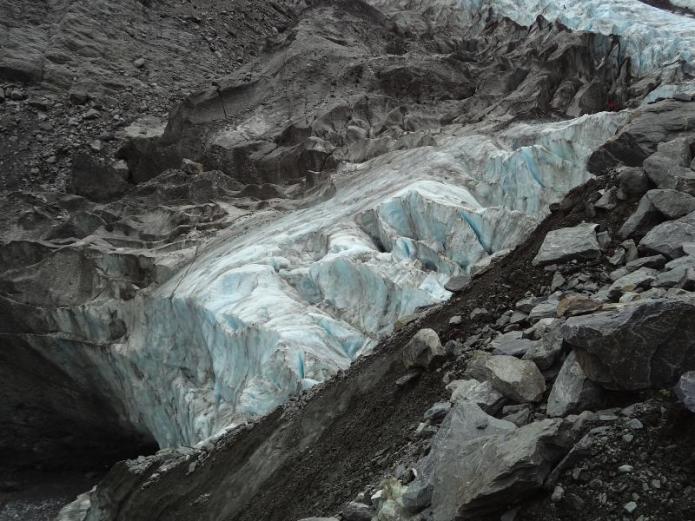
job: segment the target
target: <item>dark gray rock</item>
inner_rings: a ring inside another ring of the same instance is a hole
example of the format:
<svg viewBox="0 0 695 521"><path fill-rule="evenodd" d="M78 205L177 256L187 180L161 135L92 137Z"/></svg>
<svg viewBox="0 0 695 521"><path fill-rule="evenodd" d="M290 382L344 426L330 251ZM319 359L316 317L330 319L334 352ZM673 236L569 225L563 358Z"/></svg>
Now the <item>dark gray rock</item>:
<svg viewBox="0 0 695 521"><path fill-rule="evenodd" d="M674 389L675 393L678 398L691 412L695 412L695 371L688 371L680 377Z"/></svg>
<svg viewBox="0 0 695 521"><path fill-rule="evenodd" d="M548 233L538 253L533 261L533 265L542 265L565 262L574 259L589 259L597 257L601 251L599 244L596 237L595 229L597 225L589 223L584 223L574 227L558 229Z"/></svg>
<svg viewBox="0 0 695 521"><path fill-rule="evenodd" d="M552 325L543 333L540 340L524 355L523 359L528 360L536 364L540 370L544 371L550 369L559 359L563 351L563 340L560 328L562 322L556 319Z"/></svg>
<svg viewBox="0 0 695 521"><path fill-rule="evenodd" d="M664 220L662 215L645 195L641 199L637 208L633 214L628 218L618 232L620 236L624 238L633 237L642 237L652 228Z"/></svg>
<svg viewBox="0 0 695 521"><path fill-rule="evenodd" d="M439 337L435 331L431 329L420 329L413 337L405 347L402 356L404 364L406 368L413 368L417 367L424 368L428 368L434 359L445 356L445 350L440 341Z"/></svg>
<svg viewBox="0 0 695 521"><path fill-rule="evenodd" d="M577 413L596 406L600 406L602 395L602 391L600 387L588 379L577 359L575 353L571 352L566 359L554 383L548 398L547 407L547 415L554 417Z"/></svg>
<svg viewBox="0 0 695 521"><path fill-rule="evenodd" d="M545 381L537 366L528 360L520 360L512 356L498 355L491 355L478 351L470 360L466 372L478 380L488 380L494 388L505 396L517 402L535 402L541 399L545 390Z"/></svg>
<svg viewBox="0 0 695 521"><path fill-rule="evenodd" d="M677 219L695 211L695 197L686 193L671 189L655 189L647 192L645 196L651 203L655 209L668 219Z"/></svg>
<svg viewBox="0 0 695 521"><path fill-rule="evenodd" d="M451 402L437 402L424 413L424 419L432 423L437 423L444 418L451 408Z"/></svg>
<svg viewBox="0 0 695 521"><path fill-rule="evenodd" d="M419 512L431 505L433 487L431 482L423 480L416 480L409 484L404 494L402 495L401 500L404 509L409 513L414 514Z"/></svg>
<svg viewBox="0 0 695 521"><path fill-rule="evenodd" d="M625 267L630 272L635 271L643 267L648 268L657 269L661 269L666 265L667 259L662 255L656 255L652 256L644 257L633 260L627 263Z"/></svg>
<svg viewBox="0 0 695 521"><path fill-rule="evenodd" d="M695 172L688 167L692 159L690 149L691 138L678 138L674 140L659 144L655 153L645 159L643 166L648 177L658 188L673 189L688 193L695 194Z"/></svg>
<svg viewBox="0 0 695 521"><path fill-rule="evenodd" d="M677 258L684 255L683 244L695 241L695 211L677 220L663 223L655 227L645 235L639 244L639 248L644 251L660 253L671 259Z"/></svg>
<svg viewBox="0 0 695 521"><path fill-rule="evenodd" d="M370 506L363 503L354 502L350 502L342 509L342 517L343 521L370 521L375 514L374 509Z"/></svg>
<svg viewBox="0 0 695 521"><path fill-rule="evenodd" d="M72 178L70 184L71 192L97 202L106 202L114 200L118 198L130 190L133 187L124 179L111 167L103 164L90 156L82 154L76 156L73 160Z"/></svg>
<svg viewBox="0 0 695 521"><path fill-rule="evenodd" d="M658 271L650 268L642 267L621 277L612 284L609 289L609 298L618 299L624 293L636 291L640 289L645 289L649 288L656 278L659 273Z"/></svg>
<svg viewBox="0 0 695 521"><path fill-rule="evenodd" d="M628 197L639 197L648 191L650 187L650 182L645 172L641 168L631 167L623 167L618 174L618 184L621 192Z"/></svg>
<svg viewBox="0 0 695 521"><path fill-rule="evenodd" d="M630 390L667 387L673 385L683 372L695 369L695 305L681 300L652 300L634 305L628 305L620 309L571 318L561 327L564 341L575 349L578 361L588 378L609 389Z"/></svg>
<svg viewBox="0 0 695 521"><path fill-rule="evenodd" d="M519 331L514 331L500 335L491 341L490 346L493 350L493 354L497 354L521 357L534 347L537 342L526 338L522 338L522 333Z"/></svg>
<svg viewBox="0 0 695 521"><path fill-rule="evenodd" d="M541 488L544 481L554 466L570 448L573 440L566 423L561 420L544 420L517 429L512 423L490 417L481 416L482 411L475 416L469 408L467 422L463 416L462 434L452 427L439 432L432 445L433 473L432 511L434 521L449 521L453 519L472 519L484 514L499 510L501 505L508 505ZM472 434L470 424L480 425Z"/></svg>
<svg viewBox="0 0 695 521"><path fill-rule="evenodd" d="M480 382L474 379L465 379L452 381L447 387L452 392L450 400L454 403L458 403L464 401L468 401L474 403L487 413L494 414L499 410L504 400L504 396L493 387L492 383L488 381Z"/></svg>

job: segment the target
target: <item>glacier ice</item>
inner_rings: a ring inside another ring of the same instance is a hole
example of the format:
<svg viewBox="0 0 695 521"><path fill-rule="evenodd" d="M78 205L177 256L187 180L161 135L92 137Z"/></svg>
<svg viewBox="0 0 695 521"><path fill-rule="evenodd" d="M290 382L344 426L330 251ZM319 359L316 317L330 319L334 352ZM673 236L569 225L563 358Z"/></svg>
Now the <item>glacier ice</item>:
<svg viewBox="0 0 695 521"><path fill-rule="evenodd" d="M561 122L513 125L502 132L451 126L434 136L433 145L388 153L360 164L343 164L334 175L335 196L313 206L284 213L268 210L247 216L242 226L224 230L213 242L195 253L193 262L161 286L125 302L108 301L55 311L54 319L65 333L66 341L42 350L68 372L94 379L115 400L124 420L151 433L162 446L191 445L232 425L266 413L302 389L306 389L347 367L356 356L372 348L398 318L450 297L444 286L449 277L464 272L521 242L547 213L550 204L590 177L584 167L588 155L627 122L628 113L601 113ZM74 348L74 339L88 338L109 343L108 319L117 313L129 332L112 349L82 352Z"/></svg>
<svg viewBox="0 0 695 521"><path fill-rule="evenodd" d="M460 24L470 24L471 20L480 20L480 13L492 12L493 16L505 16L522 25L531 25L539 15L549 20L558 21L571 29L621 37L621 52L630 57L634 74L638 76L660 70L664 65L680 59L692 65L695 60L695 18L674 13L648 5L637 0L400 0L368 0L372 4L380 8L426 10L436 16L449 16L452 9L460 11ZM692 0L676 0L673 4L691 8Z"/></svg>

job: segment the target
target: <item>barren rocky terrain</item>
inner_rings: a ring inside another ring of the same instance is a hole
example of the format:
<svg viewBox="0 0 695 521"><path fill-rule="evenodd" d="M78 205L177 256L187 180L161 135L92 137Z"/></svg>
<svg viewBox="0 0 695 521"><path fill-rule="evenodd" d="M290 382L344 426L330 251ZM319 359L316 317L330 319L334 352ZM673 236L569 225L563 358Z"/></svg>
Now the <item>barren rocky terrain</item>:
<svg viewBox="0 0 695 521"><path fill-rule="evenodd" d="M688 2L586 1L573 2L484 0L186 1L170 0L24 3L0 0L0 425L0 520L72 521L371 520L695 520L692 437L695 432L695 350L692 319L695 308L695 23Z"/></svg>

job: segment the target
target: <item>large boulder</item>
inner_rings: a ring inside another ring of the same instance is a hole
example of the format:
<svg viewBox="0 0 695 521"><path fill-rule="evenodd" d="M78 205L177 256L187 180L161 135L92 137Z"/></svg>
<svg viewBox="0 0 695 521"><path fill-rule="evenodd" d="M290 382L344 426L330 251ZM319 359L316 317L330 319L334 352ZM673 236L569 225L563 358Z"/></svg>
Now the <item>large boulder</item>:
<svg viewBox="0 0 695 521"><path fill-rule="evenodd" d="M602 392L598 386L587 378L581 366L577 360L575 353L571 352L566 359L555 381L548 398L547 407L547 415L554 417L564 416L568 414L577 413L600 404Z"/></svg>
<svg viewBox="0 0 695 521"><path fill-rule="evenodd" d="M635 305L629 305L616 310L597 313L568 319L561 329L565 343L575 349L577 359L587 377L607 388L619 390L633 390L668 387L674 384L683 372L695 369L695 304L682 300L651 300Z"/></svg>
<svg viewBox="0 0 695 521"><path fill-rule="evenodd" d="M644 251L660 253L667 257L672 259L680 257L684 255L683 244L688 243L695 242L695 211L677 220L665 222L651 229L643 238L639 244L640 249Z"/></svg>
<svg viewBox="0 0 695 521"><path fill-rule="evenodd" d="M589 259L597 257L601 251L595 232L596 224L588 223L584 223L574 227L557 229L548 233L538 253L533 261L533 265L542 265L565 262L574 259Z"/></svg>
<svg viewBox="0 0 695 521"><path fill-rule="evenodd" d="M671 141L659 144L657 148L657 152L645 159L643 167L650 180L660 188L673 189L688 193L695 194L695 172L688 167L692 159L690 148L690 138L678 138Z"/></svg>
<svg viewBox="0 0 695 521"><path fill-rule="evenodd" d="M672 189L655 189L647 192L641 199L637 209L626 221L619 232L622 237L629 237L633 236L642 237L652 228L667 219L677 219L695 211L695 197L683 192Z"/></svg>
<svg viewBox="0 0 695 521"><path fill-rule="evenodd" d="M433 441L431 453L432 463L432 508L434 521L449 521L453 519L468 519L494 511L521 499L541 487L554 466L570 448L573 440L566 423L561 420L546 420L518 428L511 423L488 416L471 403L460 403L442 427Z"/></svg>
<svg viewBox="0 0 695 521"><path fill-rule="evenodd" d="M405 347L403 353L403 362L406 368L428 368L434 359L445 355L445 351L442 345L438 335L434 330L427 328L418 331L408 343Z"/></svg>
<svg viewBox="0 0 695 521"><path fill-rule="evenodd" d="M512 356L502 355L495 355L491 356L483 352L478 352L470 360L467 369L467 373L474 378L483 381L489 381L495 389L511 400L522 403L540 401L546 388L544 378L537 366L532 361L522 360Z"/></svg>

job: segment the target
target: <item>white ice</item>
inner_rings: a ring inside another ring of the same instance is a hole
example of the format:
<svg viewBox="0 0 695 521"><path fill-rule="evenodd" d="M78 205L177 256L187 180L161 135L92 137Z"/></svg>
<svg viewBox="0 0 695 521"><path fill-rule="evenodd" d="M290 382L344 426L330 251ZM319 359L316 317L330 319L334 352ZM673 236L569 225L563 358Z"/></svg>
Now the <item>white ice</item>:
<svg viewBox="0 0 695 521"><path fill-rule="evenodd" d="M230 229L197 256L196 261L153 292L117 306L128 328L127 338L110 350L92 353L94 367L87 371L121 401L126 420L152 433L162 446L191 445L235 423L267 413L290 396L346 368L355 357L374 346L378 338L391 330L394 321L423 307L446 300L450 295L443 287L448 278L520 243L547 213L549 204L589 178L584 166L588 155L628 120L626 113L602 113L565 122L515 125L504 131L490 134L453 127L436 136L437 145L390 153L361 164L346 164L333 176L337 191L332 198L311 207L283 214L262 212L249 218L244 231ZM108 340L107 324L114 302L63 311L56 318L65 334ZM65 367L83 363L67 343L47 349Z"/></svg>

